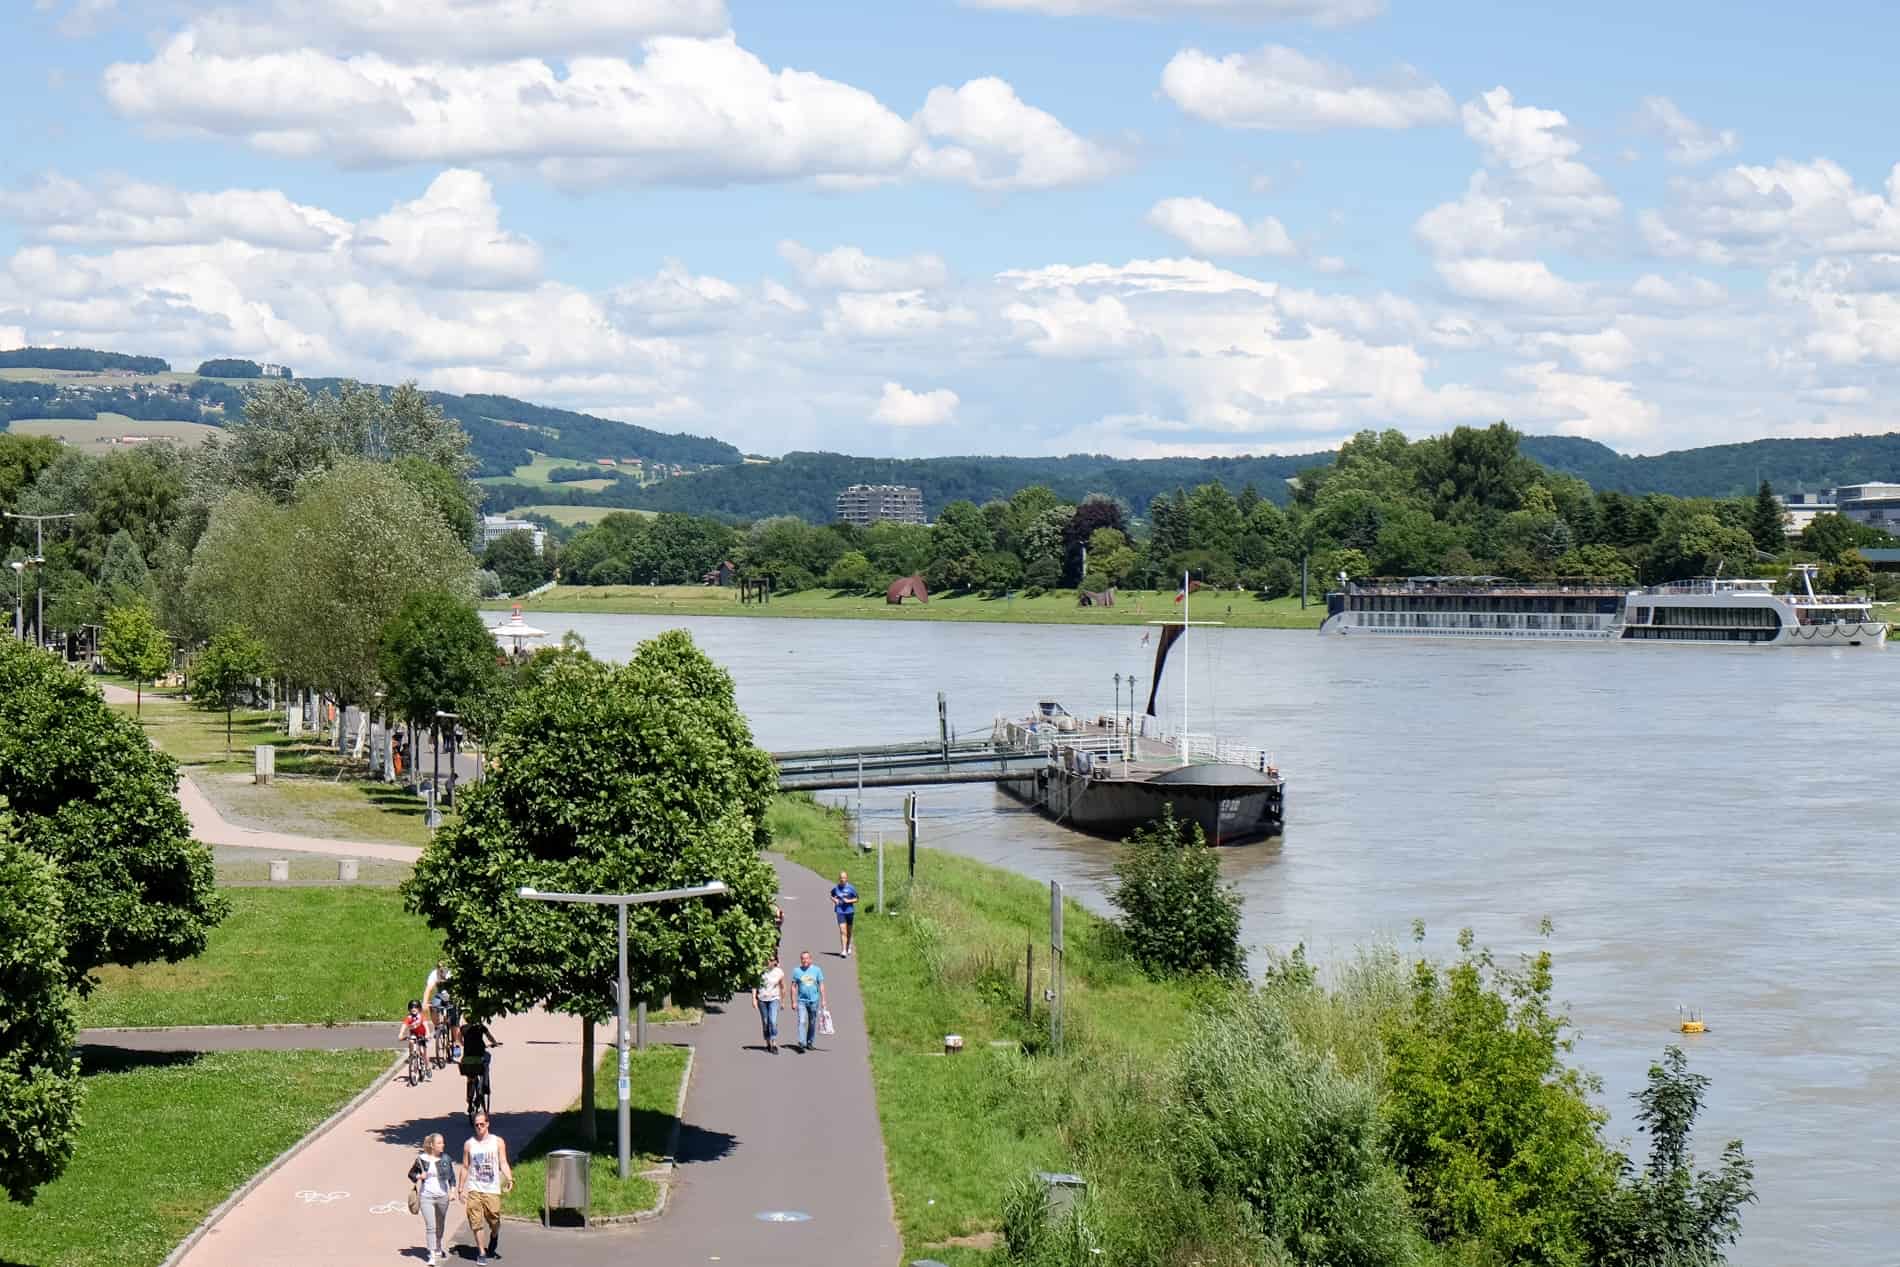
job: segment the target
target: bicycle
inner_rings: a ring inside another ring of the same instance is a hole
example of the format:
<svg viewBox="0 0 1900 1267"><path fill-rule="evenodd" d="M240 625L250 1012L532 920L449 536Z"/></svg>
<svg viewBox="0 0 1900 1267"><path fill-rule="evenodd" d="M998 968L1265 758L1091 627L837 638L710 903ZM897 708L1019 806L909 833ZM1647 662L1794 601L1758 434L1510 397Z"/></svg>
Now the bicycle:
<svg viewBox="0 0 1900 1267"><path fill-rule="evenodd" d="M432 1061L436 1068L446 1067L450 1060L450 1037L448 1024L438 1021L433 1038L434 1051Z"/></svg>
<svg viewBox="0 0 1900 1267"><path fill-rule="evenodd" d="M429 1078L431 1071L428 1059L426 1042L410 1038L407 1042L407 1055L406 1074L409 1085L414 1086Z"/></svg>
<svg viewBox="0 0 1900 1267"><path fill-rule="evenodd" d="M478 1113L487 1114L490 1110L490 1102L491 1094L485 1070L479 1069L472 1073L465 1073L466 1087L466 1108L471 1127Z"/></svg>

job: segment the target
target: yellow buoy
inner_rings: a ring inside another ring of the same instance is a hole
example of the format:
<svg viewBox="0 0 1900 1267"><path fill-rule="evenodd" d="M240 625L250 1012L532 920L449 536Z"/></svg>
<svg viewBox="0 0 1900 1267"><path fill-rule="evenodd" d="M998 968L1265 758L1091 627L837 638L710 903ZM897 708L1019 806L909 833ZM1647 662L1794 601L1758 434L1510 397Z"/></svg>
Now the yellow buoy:
<svg viewBox="0 0 1900 1267"><path fill-rule="evenodd" d="M1680 1032L1686 1034L1700 1034L1706 1032L1706 1027L1703 1021L1696 1019L1688 1019L1682 1021L1679 1026Z"/></svg>

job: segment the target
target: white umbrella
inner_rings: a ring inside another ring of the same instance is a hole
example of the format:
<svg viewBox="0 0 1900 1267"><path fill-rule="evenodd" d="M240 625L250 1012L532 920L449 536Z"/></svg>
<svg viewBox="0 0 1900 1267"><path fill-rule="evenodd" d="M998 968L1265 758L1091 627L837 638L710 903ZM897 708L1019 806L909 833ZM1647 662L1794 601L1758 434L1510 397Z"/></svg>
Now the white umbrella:
<svg viewBox="0 0 1900 1267"><path fill-rule="evenodd" d="M499 641L507 645L511 651L520 651L526 643L547 636L544 631L525 624L522 618L520 605L516 604L512 609L511 617L508 621L491 628L489 632Z"/></svg>

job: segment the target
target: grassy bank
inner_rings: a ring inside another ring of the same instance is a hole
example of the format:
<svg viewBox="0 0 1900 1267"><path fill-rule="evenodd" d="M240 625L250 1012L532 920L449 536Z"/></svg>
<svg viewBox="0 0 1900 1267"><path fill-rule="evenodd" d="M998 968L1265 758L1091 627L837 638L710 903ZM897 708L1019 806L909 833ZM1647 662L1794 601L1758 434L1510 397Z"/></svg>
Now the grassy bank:
<svg viewBox="0 0 1900 1267"><path fill-rule="evenodd" d="M375 1078L389 1062L389 1053L379 1051L183 1054L112 1053L86 1052L84 1129L65 1175L42 1190L30 1208L0 1198L0 1262L49 1267L154 1267L222 1199Z"/></svg>
<svg viewBox="0 0 1900 1267"><path fill-rule="evenodd" d="M630 1079L632 1176L624 1180L618 1178L616 1052L610 1048L601 1060L596 1080L594 1116L596 1135L590 1158L591 1213L596 1216L628 1214L651 1208L658 1194L654 1182L639 1175L663 1158L675 1123L680 1085L688 1064L686 1048L659 1044L631 1054ZM587 1148L582 1138L579 1100L524 1147L514 1162L515 1186L503 1202L506 1213L523 1217L540 1217L545 1189L546 1154L558 1148ZM598 1031L606 1041L611 1029Z"/></svg>
<svg viewBox="0 0 1900 1267"><path fill-rule="evenodd" d="M896 865L888 916L865 904L858 921L859 971L893 1195L907 1253L959 1264L1001 1260L988 1246L999 1224L1002 1192L1007 1179L1033 1169L1064 1171L1074 1167L1069 1102L1120 1083L1126 1072L1159 1064L1198 1001L1200 986L1158 983L1141 975L1116 952L1107 923L1071 902L1065 909L1066 969L1065 1048L1059 1057L1048 1052L1048 1014L1041 992L1048 983L1048 886L947 853L920 849L917 881L911 886ZM822 874L858 867L842 816L801 799L780 798L770 816L777 849ZM1024 1018L1024 949L1035 945L1034 1013ZM954 1032L965 1039L961 1056L943 1056L943 1037Z"/></svg>
<svg viewBox="0 0 1900 1267"><path fill-rule="evenodd" d="M520 605L529 610L671 616L698 615L1102 625L1140 624L1180 614L1172 592L1120 592L1114 608L1079 607L1073 591L1051 592L1036 597L990 598L972 594L934 596L927 605L909 602L893 607L880 595L867 597L816 590L775 597L768 605L740 604L738 589L712 586L559 586ZM1251 594L1208 591L1194 596L1191 615L1198 620L1219 620L1236 627L1316 629L1324 619L1324 597L1302 609L1297 597L1262 600ZM492 600L487 606L506 610L512 600Z"/></svg>
<svg viewBox="0 0 1900 1267"><path fill-rule="evenodd" d="M211 933L205 954L186 961L101 969L101 985L80 1008L82 1026L148 1026L210 1024L329 1023L399 1018L406 1000L416 995L440 948L435 933L403 910L397 893L388 887L242 888L231 890L232 915Z"/></svg>
<svg viewBox="0 0 1900 1267"><path fill-rule="evenodd" d="M331 745L301 736L293 740L283 732L278 713L246 710L234 713L227 747L225 714L192 707L175 691L147 691L136 709L140 724L153 744L176 760L226 820L238 826L296 834L422 847L429 838L423 801L398 786L368 777L366 762L339 756ZM253 780L255 746L275 746L275 780L260 787ZM115 706L129 715L136 707L129 703Z"/></svg>

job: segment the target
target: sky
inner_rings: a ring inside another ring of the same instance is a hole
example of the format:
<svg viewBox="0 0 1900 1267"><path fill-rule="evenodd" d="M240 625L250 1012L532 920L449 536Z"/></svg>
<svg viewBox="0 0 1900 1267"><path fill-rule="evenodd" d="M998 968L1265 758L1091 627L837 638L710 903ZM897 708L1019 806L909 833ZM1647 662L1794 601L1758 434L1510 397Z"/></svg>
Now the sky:
<svg viewBox="0 0 1900 1267"><path fill-rule="evenodd" d="M1425 435L1496 420L1643 453L1755 438L1887 431L1900 376L1900 180L1890 59L1900 12L1855 0L1795 10L1753 1L1527 6L1436 0L799 0L0 0L0 347L66 344L165 356L181 369L214 355L287 363L298 372L505 395L728 440L752 453L1197 455L1314 452L1368 427Z"/></svg>

